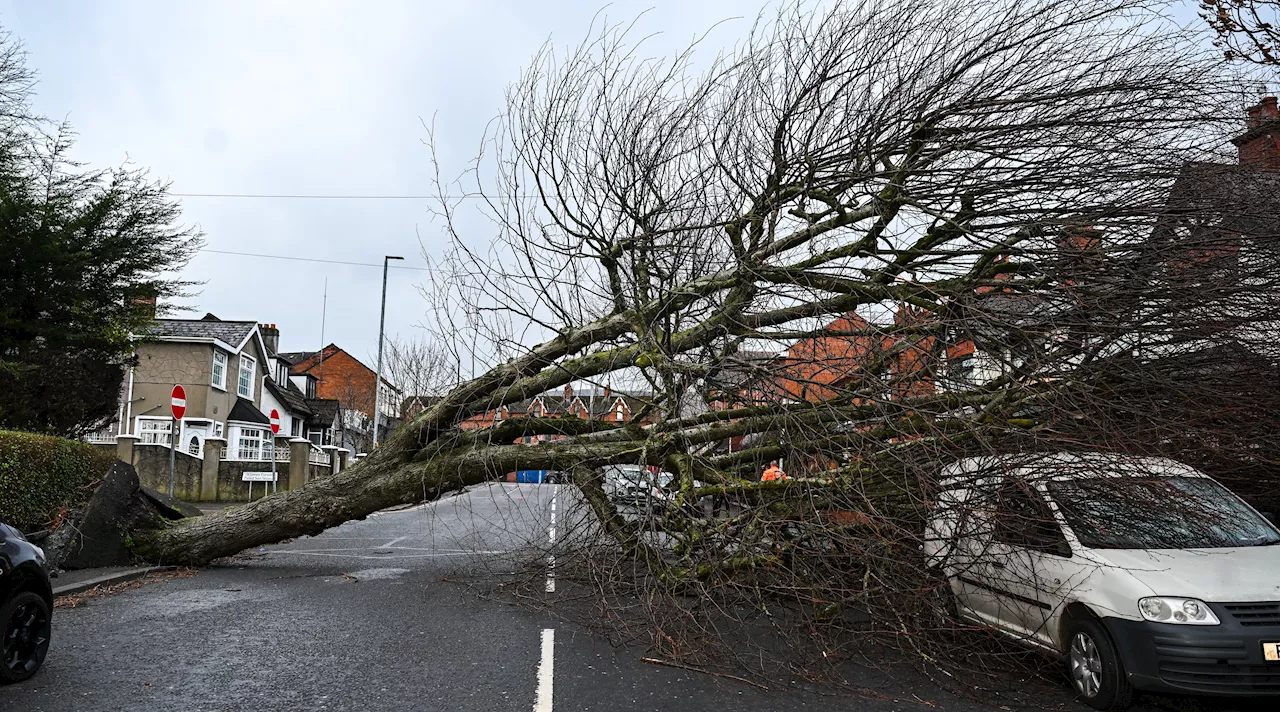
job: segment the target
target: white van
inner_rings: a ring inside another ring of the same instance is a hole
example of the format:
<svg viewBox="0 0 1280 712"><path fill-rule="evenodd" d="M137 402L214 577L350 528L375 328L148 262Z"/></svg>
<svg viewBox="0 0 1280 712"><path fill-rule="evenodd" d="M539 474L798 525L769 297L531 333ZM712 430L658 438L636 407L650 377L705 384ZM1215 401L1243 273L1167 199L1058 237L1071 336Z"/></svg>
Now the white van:
<svg viewBox="0 0 1280 712"><path fill-rule="evenodd" d="M1280 533L1271 522L1207 475L1168 459L1060 453L967 459L943 470L942 492L926 532L924 550L930 564L942 567L954 594L957 614L963 620L988 626L1065 659L1072 682L1082 699L1096 709L1115 710L1128 706L1134 689L1208 694L1257 695L1280 694Z"/></svg>

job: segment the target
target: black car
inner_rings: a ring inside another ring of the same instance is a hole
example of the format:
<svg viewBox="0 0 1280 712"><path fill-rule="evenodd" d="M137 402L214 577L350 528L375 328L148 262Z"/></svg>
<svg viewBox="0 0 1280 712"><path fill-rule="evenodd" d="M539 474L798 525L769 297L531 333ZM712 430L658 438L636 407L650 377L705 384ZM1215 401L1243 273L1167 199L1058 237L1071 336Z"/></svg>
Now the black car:
<svg viewBox="0 0 1280 712"><path fill-rule="evenodd" d="M40 548L30 543L22 533L10 526L0 523L0 636L0 684L20 682L29 678L39 669L46 655L50 640L53 597L44 553Z"/></svg>

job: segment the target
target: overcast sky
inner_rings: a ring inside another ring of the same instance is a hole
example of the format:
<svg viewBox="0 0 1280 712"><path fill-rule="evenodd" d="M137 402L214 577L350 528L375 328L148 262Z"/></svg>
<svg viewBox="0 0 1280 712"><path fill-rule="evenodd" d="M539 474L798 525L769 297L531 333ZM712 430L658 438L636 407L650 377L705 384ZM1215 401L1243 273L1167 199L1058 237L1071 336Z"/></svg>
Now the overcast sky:
<svg viewBox="0 0 1280 712"><path fill-rule="evenodd" d="M0 2L0 23L24 43L39 78L34 109L52 119L68 119L80 135L74 156L97 168L131 162L172 183L174 193L422 195L432 192L424 122L435 121L442 158L455 173L474 154L486 123L501 110L504 90L543 42L576 43L586 34L602 0L426 2L178 3L104 0L97 2ZM426 211L427 201L238 199L183 197L184 219L204 230L208 249L379 264L383 255L404 255L406 266L423 267L422 248L438 252L442 238ZM321 345L321 301L328 277L328 312L324 338L371 362L376 346L381 269L205 253L195 257L184 276L206 282L190 305L196 318L208 311L222 318L277 323L285 350L315 349ZM662 32L649 46L655 54L684 43L719 20L758 12L758 4L725 0L617 0L604 10L610 20L631 19L648 10L640 24L645 33ZM387 334L411 337L424 316L420 271L392 270L388 292ZM730 45L748 28L744 18L717 29L718 46Z"/></svg>

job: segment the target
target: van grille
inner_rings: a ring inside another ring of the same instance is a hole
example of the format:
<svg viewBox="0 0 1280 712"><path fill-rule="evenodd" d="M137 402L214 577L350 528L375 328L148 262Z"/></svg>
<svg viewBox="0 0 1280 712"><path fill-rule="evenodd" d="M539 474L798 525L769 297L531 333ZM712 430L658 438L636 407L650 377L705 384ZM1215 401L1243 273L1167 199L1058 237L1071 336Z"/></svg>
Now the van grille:
<svg viewBox="0 0 1280 712"><path fill-rule="evenodd" d="M1220 604L1241 626L1263 626L1280 625L1280 602L1259 602L1255 603L1236 603Z"/></svg>
<svg viewBox="0 0 1280 712"><path fill-rule="evenodd" d="M1159 675L1166 682L1180 687L1208 692L1239 690L1250 690L1258 692L1280 692L1280 669L1270 666L1228 664L1224 663L1198 663L1162 661L1159 665Z"/></svg>

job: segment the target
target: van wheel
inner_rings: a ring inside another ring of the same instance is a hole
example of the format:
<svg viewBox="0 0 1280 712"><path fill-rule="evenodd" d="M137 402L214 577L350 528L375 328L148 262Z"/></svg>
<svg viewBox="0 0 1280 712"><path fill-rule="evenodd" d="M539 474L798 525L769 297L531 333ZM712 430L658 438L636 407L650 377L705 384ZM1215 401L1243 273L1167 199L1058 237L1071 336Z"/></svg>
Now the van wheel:
<svg viewBox="0 0 1280 712"><path fill-rule="evenodd" d="M1086 704L1098 710L1116 711L1126 709L1132 703L1133 691L1116 650L1107 632L1098 621L1090 619L1080 619L1072 622L1068 630L1066 662L1069 676L1075 691Z"/></svg>

